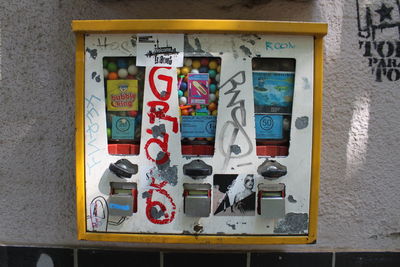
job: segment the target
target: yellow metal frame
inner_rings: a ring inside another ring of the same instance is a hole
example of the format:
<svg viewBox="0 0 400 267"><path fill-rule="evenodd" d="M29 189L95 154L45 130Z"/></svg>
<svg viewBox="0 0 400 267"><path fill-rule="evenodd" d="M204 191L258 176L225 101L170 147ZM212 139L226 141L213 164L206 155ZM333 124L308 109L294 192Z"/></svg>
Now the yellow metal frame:
<svg viewBox="0 0 400 267"><path fill-rule="evenodd" d="M198 20L178 19L176 20L100 20L72 21L72 28L76 35L76 74L75 78L76 94L76 176L77 198L77 217L78 239L85 240L132 242L161 243L187 243L210 244L307 244L316 242L318 212L320 159L322 126L322 97L323 75L323 36L327 34L327 24L321 23L277 22L238 20ZM144 33L146 32L163 33L167 32L182 33L250 33L269 34L302 35L314 36L314 83L313 130L311 192L308 235L290 236L208 236L187 235L137 234L88 232L86 226L85 175L84 124L84 87L85 63L84 34L89 33Z"/></svg>

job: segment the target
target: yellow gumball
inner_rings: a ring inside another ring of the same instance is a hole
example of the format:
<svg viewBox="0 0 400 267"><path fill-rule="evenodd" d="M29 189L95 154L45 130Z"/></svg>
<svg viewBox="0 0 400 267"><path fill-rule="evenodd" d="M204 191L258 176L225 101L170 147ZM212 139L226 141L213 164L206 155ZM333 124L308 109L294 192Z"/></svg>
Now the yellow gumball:
<svg viewBox="0 0 400 267"><path fill-rule="evenodd" d="M178 68L176 70L178 76L180 73L180 68Z"/></svg>
<svg viewBox="0 0 400 267"><path fill-rule="evenodd" d="M219 96L219 90L216 90L215 94L218 100Z"/></svg>
<svg viewBox="0 0 400 267"><path fill-rule="evenodd" d="M217 69L218 65L218 64L215 60L211 60L213 61L210 61L209 65L209 69Z"/></svg>
<svg viewBox="0 0 400 267"><path fill-rule="evenodd" d="M213 116L217 116L218 112L219 111L215 110L213 111L212 111L211 115Z"/></svg>
<svg viewBox="0 0 400 267"><path fill-rule="evenodd" d="M184 96L187 97L188 97L188 91L187 89L184 93Z"/></svg>
<svg viewBox="0 0 400 267"><path fill-rule="evenodd" d="M217 68L217 72L220 73L221 72L221 68L220 64Z"/></svg>
<svg viewBox="0 0 400 267"><path fill-rule="evenodd" d="M201 65L201 62L198 60L193 60L192 64L192 68L195 69L199 69Z"/></svg>
<svg viewBox="0 0 400 267"><path fill-rule="evenodd" d="M186 66L185 66L180 69L180 73L183 75L187 75L191 70L192 69Z"/></svg>

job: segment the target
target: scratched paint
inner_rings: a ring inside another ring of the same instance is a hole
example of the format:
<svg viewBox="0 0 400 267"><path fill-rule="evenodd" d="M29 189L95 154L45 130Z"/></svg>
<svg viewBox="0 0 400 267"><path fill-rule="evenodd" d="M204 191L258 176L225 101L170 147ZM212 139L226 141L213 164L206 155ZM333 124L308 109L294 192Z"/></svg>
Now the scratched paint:
<svg viewBox="0 0 400 267"><path fill-rule="evenodd" d="M274 233L282 233L299 234L304 233L307 231L308 227L308 214L306 213L289 213L285 215L285 218L279 221L278 224L274 230Z"/></svg>

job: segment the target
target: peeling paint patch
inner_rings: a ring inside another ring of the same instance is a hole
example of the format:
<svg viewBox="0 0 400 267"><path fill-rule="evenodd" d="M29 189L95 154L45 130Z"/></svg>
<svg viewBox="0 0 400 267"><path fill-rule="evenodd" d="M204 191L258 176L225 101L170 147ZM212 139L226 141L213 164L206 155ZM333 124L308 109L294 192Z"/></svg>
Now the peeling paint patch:
<svg viewBox="0 0 400 267"><path fill-rule="evenodd" d="M152 135L154 138L163 137L166 132L165 124L159 124L161 125L157 125L153 126L151 130L152 130Z"/></svg>
<svg viewBox="0 0 400 267"><path fill-rule="evenodd" d="M177 178L178 172L178 170L176 165L172 166L170 166L170 160L169 160L162 164L157 164L157 168L159 172L159 175L157 175L157 178L167 182L173 186L177 185L178 176ZM157 160L160 160L165 157L165 152L161 151L157 154Z"/></svg>
<svg viewBox="0 0 400 267"><path fill-rule="evenodd" d="M295 127L300 130L305 128L307 127L309 122L309 118L306 116L301 117L297 118L295 123Z"/></svg>
<svg viewBox="0 0 400 267"><path fill-rule="evenodd" d="M97 57L97 49L93 49L87 48L86 51L86 53L87 51L92 59L96 59Z"/></svg>
<svg viewBox="0 0 400 267"><path fill-rule="evenodd" d="M296 201L292 195L289 195L288 197L288 201L291 203L297 203L297 199Z"/></svg>
<svg viewBox="0 0 400 267"><path fill-rule="evenodd" d="M311 89L311 85L309 79L306 77L302 77L303 83L303 89L305 90L307 90Z"/></svg>
<svg viewBox="0 0 400 267"><path fill-rule="evenodd" d="M158 210L156 207L152 207L151 210L151 214L152 218L157 219L158 219L164 216L164 212L162 210Z"/></svg>
<svg viewBox="0 0 400 267"><path fill-rule="evenodd" d="M148 191L146 191L142 193L142 198L144 199L152 196L150 194Z"/></svg>
<svg viewBox="0 0 400 267"><path fill-rule="evenodd" d="M240 154L241 153L241 149L239 145L231 145L231 152L232 152L236 155Z"/></svg>
<svg viewBox="0 0 400 267"><path fill-rule="evenodd" d="M236 230L236 225L234 224L229 224L227 221L226 225L230 227L234 230Z"/></svg>
<svg viewBox="0 0 400 267"><path fill-rule="evenodd" d="M293 233L291 234L300 233L298 234L305 233L306 230L307 232L308 226L308 214L306 213L287 213L284 219L280 220L278 224L274 230L274 233Z"/></svg>
<svg viewBox="0 0 400 267"><path fill-rule="evenodd" d="M243 45L241 45L240 48L245 54L246 56L251 57L252 55L251 50L247 47Z"/></svg>

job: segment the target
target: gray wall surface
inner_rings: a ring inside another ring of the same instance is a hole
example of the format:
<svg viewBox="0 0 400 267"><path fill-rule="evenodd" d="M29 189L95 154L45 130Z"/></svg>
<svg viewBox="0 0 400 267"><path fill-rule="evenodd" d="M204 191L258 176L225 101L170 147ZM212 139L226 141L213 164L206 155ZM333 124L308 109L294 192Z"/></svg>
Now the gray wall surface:
<svg viewBox="0 0 400 267"><path fill-rule="evenodd" d="M298 1L280 0L201 0L197 1L157 0L104 1L96 0L26 0L10 1L2 0L0 4L1 29L0 34L0 130L0 244L12 244L66 246L114 246L155 248L202 249L216 248L238 250L242 249L267 250L400 250L400 174L399 170L400 130L400 110L398 102L400 98L400 27L377 29L373 37L373 26L400 24L400 14L397 0L362 0L357 1L331 0ZM72 19L137 19L142 18L172 18L248 19L328 22L330 32L325 38L323 121L319 223L317 244L304 246L234 246L131 244L78 241L75 218L74 93L74 59L75 40L70 24ZM372 17L369 24L364 12L368 6ZM365 49L371 43L371 50Z"/></svg>

